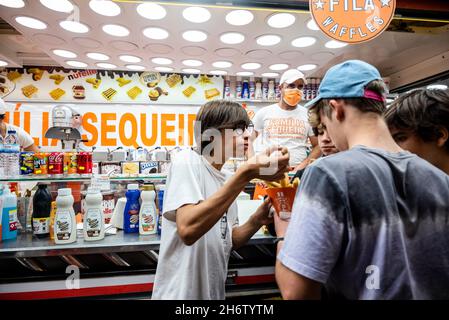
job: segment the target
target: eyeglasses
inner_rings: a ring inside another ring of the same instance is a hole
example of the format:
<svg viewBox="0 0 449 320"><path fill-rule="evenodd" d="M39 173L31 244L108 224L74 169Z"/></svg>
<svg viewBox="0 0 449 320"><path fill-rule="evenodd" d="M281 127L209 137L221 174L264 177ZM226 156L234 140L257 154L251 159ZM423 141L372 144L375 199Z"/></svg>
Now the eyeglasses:
<svg viewBox="0 0 449 320"><path fill-rule="evenodd" d="M236 128L233 130L235 135L239 136L243 135L246 130L247 130L249 134L252 134L254 131L254 126L251 122L248 126L249 127L240 127Z"/></svg>

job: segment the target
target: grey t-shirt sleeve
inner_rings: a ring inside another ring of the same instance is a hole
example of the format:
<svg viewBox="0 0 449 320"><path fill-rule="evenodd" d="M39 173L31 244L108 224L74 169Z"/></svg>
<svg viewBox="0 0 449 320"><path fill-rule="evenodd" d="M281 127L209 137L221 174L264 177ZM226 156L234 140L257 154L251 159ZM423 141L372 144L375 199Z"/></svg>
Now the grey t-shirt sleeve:
<svg viewBox="0 0 449 320"><path fill-rule="evenodd" d="M278 258L284 266L305 277L325 284L340 254L344 230L344 223L347 206L341 189L334 178L318 166L311 165L306 170L295 198L292 215L285 238L285 243L279 254Z"/></svg>

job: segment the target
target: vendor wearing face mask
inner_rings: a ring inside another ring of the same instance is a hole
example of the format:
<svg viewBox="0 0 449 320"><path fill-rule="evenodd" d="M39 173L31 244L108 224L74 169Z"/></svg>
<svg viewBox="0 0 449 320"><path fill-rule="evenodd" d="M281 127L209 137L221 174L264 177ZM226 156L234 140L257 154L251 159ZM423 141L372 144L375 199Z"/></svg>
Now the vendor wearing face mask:
<svg viewBox="0 0 449 320"><path fill-rule="evenodd" d="M280 86L281 98L278 103L265 107L257 112L253 120L255 131L253 139L261 135L259 143L262 145L278 145L288 148L290 155L290 165L295 171L305 168L308 164L310 159L317 159L321 153L318 144L317 138L314 134L312 128L308 122L308 114L307 109L300 104L302 96L302 90L306 82L304 75L299 71L295 69L290 69L283 73L280 80ZM309 155L307 154L308 142L309 138L312 145L312 150Z"/></svg>
<svg viewBox="0 0 449 320"><path fill-rule="evenodd" d="M7 124L5 120L7 107L5 102L0 98L0 144L16 144L20 145L22 151L29 151L36 152L40 149L34 144L33 138L25 131L21 128L8 123Z"/></svg>

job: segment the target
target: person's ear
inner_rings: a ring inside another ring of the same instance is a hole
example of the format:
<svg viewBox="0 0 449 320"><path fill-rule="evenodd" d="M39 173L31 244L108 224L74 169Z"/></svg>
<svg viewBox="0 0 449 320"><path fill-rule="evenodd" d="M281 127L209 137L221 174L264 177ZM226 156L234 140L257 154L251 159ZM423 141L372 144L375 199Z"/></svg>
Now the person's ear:
<svg viewBox="0 0 449 320"><path fill-rule="evenodd" d="M335 111L335 116L336 120L340 122L344 120L345 118L345 111L343 107L343 101L341 100L331 99L329 103L329 104L332 109L334 113Z"/></svg>
<svg viewBox="0 0 449 320"><path fill-rule="evenodd" d="M443 147L448 140L449 138L449 133L448 129L444 127L440 127L439 130L439 137L437 140L437 146L439 147Z"/></svg>

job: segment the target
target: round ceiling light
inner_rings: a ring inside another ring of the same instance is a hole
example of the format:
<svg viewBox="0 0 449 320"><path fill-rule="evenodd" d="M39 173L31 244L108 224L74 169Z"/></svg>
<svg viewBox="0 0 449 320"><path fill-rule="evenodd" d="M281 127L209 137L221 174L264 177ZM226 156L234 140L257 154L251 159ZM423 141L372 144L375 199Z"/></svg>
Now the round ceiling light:
<svg viewBox="0 0 449 320"><path fill-rule="evenodd" d="M0 60L0 67L3 67L8 65L8 63L6 61Z"/></svg>
<svg viewBox="0 0 449 320"><path fill-rule="evenodd" d="M227 75L227 71L223 70L212 70L211 69L210 74L217 75Z"/></svg>
<svg viewBox="0 0 449 320"><path fill-rule="evenodd" d="M161 72L172 72L174 69L170 67L169 67L157 66L159 67L155 67L154 69Z"/></svg>
<svg viewBox="0 0 449 320"><path fill-rule="evenodd" d="M168 38L169 34L166 30L161 28L155 27L148 27L143 30L143 34L148 38L156 40L160 40Z"/></svg>
<svg viewBox="0 0 449 320"><path fill-rule="evenodd" d="M80 68L84 68L88 66L86 63L78 61L70 60L71 61L66 61L66 64L70 66Z"/></svg>
<svg viewBox="0 0 449 320"><path fill-rule="evenodd" d="M121 9L119 5L112 1L106 0L91 0L89 3L89 7L95 12L100 15L112 17L113 16L117 16L121 13Z"/></svg>
<svg viewBox="0 0 449 320"><path fill-rule="evenodd" d="M314 31L318 31L319 29L319 27L313 19L310 19L307 23L307 28Z"/></svg>
<svg viewBox="0 0 449 320"><path fill-rule="evenodd" d="M41 29L39 30L45 29L47 28L47 24L37 19L29 17L24 16L20 16L15 18L16 22L26 27L34 29Z"/></svg>
<svg viewBox="0 0 449 320"><path fill-rule="evenodd" d="M241 43L245 40L245 36L243 34L235 32L229 32L221 35L220 38L221 42L225 43L226 44L237 44Z"/></svg>
<svg viewBox="0 0 449 320"><path fill-rule="evenodd" d="M279 73L269 72L265 73L262 73L262 77L268 77L272 78L279 77Z"/></svg>
<svg viewBox="0 0 449 320"><path fill-rule="evenodd" d="M212 66L216 68L228 68L232 66L232 63L228 61L217 61L212 63Z"/></svg>
<svg viewBox="0 0 449 320"><path fill-rule="evenodd" d="M296 19L295 16L289 13L275 13L268 18L267 23L270 27L277 28L285 28L290 26L294 24Z"/></svg>
<svg viewBox="0 0 449 320"><path fill-rule="evenodd" d="M152 58L151 61L156 64L164 65L168 65L173 63L173 60L167 58L159 57L155 57L157 58Z"/></svg>
<svg viewBox="0 0 449 320"><path fill-rule="evenodd" d="M307 47L311 46L316 43L317 39L313 37L309 37L305 36L307 37L301 37L294 39L291 43L292 46L297 47Z"/></svg>
<svg viewBox="0 0 449 320"><path fill-rule="evenodd" d="M86 25L82 23L74 21L66 20L64 21L62 21L59 23L62 28L70 32L77 33L86 33L89 31L89 27Z"/></svg>
<svg viewBox="0 0 449 320"><path fill-rule="evenodd" d="M164 18L167 14L165 8L158 4L152 3L143 3L138 5L136 9L139 15L143 17L144 18L151 20L160 20Z"/></svg>
<svg viewBox="0 0 449 320"><path fill-rule="evenodd" d="M54 11L68 13L73 11L74 7L72 3L70 1L66 0L57 0L59 1L51 0L40 0L41 4L50 9Z"/></svg>
<svg viewBox="0 0 449 320"><path fill-rule="evenodd" d="M195 30L188 30L190 31L185 31L182 35L185 40L192 42L201 42L206 40L207 38L207 34L201 31Z"/></svg>
<svg viewBox="0 0 449 320"><path fill-rule="evenodd" d="M299 67L298 65L297 70L302 71L308 71L313 70L317 68L317 65L315 64L305 64L300 66Z"/></svg>
<svg viewBox="0 0 449 320"><path fill-rule="evenodd" d="M227 22L228 23L235 26L241 26L246 25L252 22L254 18L254 16L250 11L246 10L233 10L227 14L225 18Z"/></svg>
<svg viewBox="0 0 449 320"><path fill-rule="evenodd" d="M278 64L274 64L269 66L269 68L270 70L279 71L283 70L288 69L289 65L287 64L282 63Z"/></svg>
<svg viewBox="0 0 449 320"><path fill-rule="evenodd" d="M142 61L142 59L136 56L128 55L121 55L120 54L119 59L125 62L132 63L138 63Z"/></svg>
<svg viewBox="0 0 449 320"><path fill-rule="evenodd" d="M53 53L58 56L66 58L76 58L77 56L77 54L71 51L59 49L55 49L54 51L53 49Z"/></svg>
<svg viewBox="0 0 449 320"><path fill-rule="evenodd" d="M102 27L102 28L104 32L112 36L123 37L125 37L129 35L130 33L130 31L125 27L119 25L111 24L107 24Z"/></svg>
<svg viewBox="0 0 449 320"><path fill-rule="evenodd" d="M281 41L281 37L277 35L263 35L256 38L257 45L258 44L262 46L272 46L277 44Z"/></svg>
<svg viewBox="0 0 449 320"><path fill-rule="evenodd" d="M326 48L335 49L341 48L346 46L349 44L341 42L334 40L330 40L332 41L328 41L325 45Z"/></svg>
<svg viewBox="0 0 449 320"><path fill-rule="evenodd" d="M241 76L250 76L254 75L254 73L249 71L240 71L242 72L237 72L236 75Z"/></svg>
<svg viewBox="0 0 449 320"><path fill-rule="evenodd" d="M137 71L142 71L146 69L144 66L138 65L126 65L126 68L130 70Z"/></svg>
<svg viewBox="0 0 449 320"><path fill-rule="evenodd" d="M181 70L185 73L193 74L197 74L201 73L201 70L197 69L190 68L186 68Z"/></svg>
<svg viewBox="0 0 449 320"><path fill-rule="evenodd" d="M22 0L0 0L0 5L11 8L23 8L25 5L24 1Z"/></svg>
<svg viewBox="0 0 449 320"><path fill-rule="evenodd" d="M86 56L91 59L101 61L106 61L110 59L110 57L104 54L100 53L90 52L92 53L87 53Z"/></svg>
<svg viewBox="0 0 449 320"><path fill-rule="evenodd" d="M107 63L97 63L96 65L101 68L108 69L113 69L117 68L117 66L113 64Z"/></svg>
<svg viewBox="0 0 449 320"><path fill-rule="evenodd" d="M247 70L255 70L260 68L261 66L261 64L259 63L249 62L251 63L245 63L241 65L241 68Z"/></svg>
<svg viewBox="0 0 449 320"><path fill-rule="evenodd" d="M183 14L184 19L185 19L190 22L195 23L203 23L209 20L211 17L210 11L205 8L201 7L189 7L185 9L184 9L182 14Z"/></svg>
<svg viewBox="0 0 449 320"><path fill-rule="evenodd" d="M203 62L199 60L187 59L188 60L183 60L182 63L187 66L193 67L197 67L202 65L203 63Z"/></svg>

